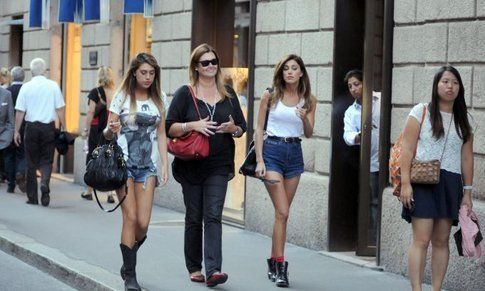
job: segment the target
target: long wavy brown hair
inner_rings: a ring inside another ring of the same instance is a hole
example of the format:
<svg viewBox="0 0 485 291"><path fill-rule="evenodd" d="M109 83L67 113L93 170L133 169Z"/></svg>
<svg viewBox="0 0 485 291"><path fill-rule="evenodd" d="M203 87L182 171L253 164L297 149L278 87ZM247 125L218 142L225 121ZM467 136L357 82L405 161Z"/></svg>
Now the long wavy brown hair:
<svg viewBox="0 0 485 291"><path fill-rule="evenodd" d="M459 91L457 97L454 101L453 106L453 118L455 122L455 129L460 138L465 142L469 140L471 136L471 127L468 118L468 114L464 96L464 86L460 74L457 69L451 66L442 66L434 76L432 91L432 99L429 105L430 116L430 120L432 127L433 136L438 139L444 136L444 131L443 122L439 107L439 103L438 84L445 71L451 72L457 79L459 83Z"/></svg>
<svg viewBox="0 0 485 291"><path fill-rule="evenodd" d="M137 109L136 104L135 91L137 84L135 73L141 65L145 63L151 66L155 69L155 77L153 82L149 88L148 97L152 99L159 111L162 117L165 109L163 101L161 98L161 80L160 82L161 69L157 61L153 55L146 53L140 53L135 56L130 63L129 70L125 74L122 82L120 87L117 92L123 92L126 98L130 98L130 115L134 115Z"/></svg>
<svg viewBox="0 0 485 291"><path fill-rule="evenodd" d="M190 83L194 88L199 78L199 74L196 69L199 61L202 56L206 53L212 52L215 56L218 61L221 61L217 53L214 48L206 43L203 43L195 48L192 52L190 60L189 69L189 77ZM220 62L217 68L216 77L215 75L216 87L223 101L226 96L232 97L228 93L224 85L222 77L222 73L220 67Z"/></svg>
<svg viewBox="0 0 485 291"><path fill-rule="evenodd" d="M291 54L286 56L281 60L278 63L275 68L273 79L273 93L271 94L270 101L271 106L274 106L278 101L282 99L284 94L284 90L286 86L286 82L284 81L283 74L284 66L288 61L293 60L299 65L301 70L303 74L299 81L298 88L298 92L299 96L304 98L305 102L303 108L309 110L315 106L316 102L316 98L311 92L311 87L307 71L303 61L297 54Z"/></svg>

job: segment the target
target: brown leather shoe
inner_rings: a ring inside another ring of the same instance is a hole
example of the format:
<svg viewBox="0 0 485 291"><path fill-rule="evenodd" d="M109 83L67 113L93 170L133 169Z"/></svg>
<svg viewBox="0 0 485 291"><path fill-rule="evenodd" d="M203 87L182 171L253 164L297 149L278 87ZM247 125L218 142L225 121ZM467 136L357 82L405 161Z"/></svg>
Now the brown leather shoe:
<svg viewBox="0 0 485 291"><path fill-rule="evenodd" d="M203 283L205 282L205 276L201 274L192 274L194 275L190 275L190 279L192 282Z"/></svg>
<svg viewBox="0 0 485 291"><path fill-rule="evenodd" d="M222 284L226 282L228 278L228 275L225 273L221 273L217 272L219 273L215 273L208 277L207 281L206 282L207 287L214 287L217 285Z"/></svg>

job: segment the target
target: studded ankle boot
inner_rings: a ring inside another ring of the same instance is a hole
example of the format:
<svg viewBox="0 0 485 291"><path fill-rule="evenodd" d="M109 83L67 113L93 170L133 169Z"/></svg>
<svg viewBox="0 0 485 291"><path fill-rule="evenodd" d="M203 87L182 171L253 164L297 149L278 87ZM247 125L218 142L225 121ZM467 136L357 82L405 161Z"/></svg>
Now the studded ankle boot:
<svg viewBox="0 0 485 291"><path fill-rule="evenodd" d="M284 262L276 262L276 278L275 283L276 281L276 286L281 287L287 287L289 286L288 273L288 262L286 261Z"/></svg>
<svg viewBox="0 0 485 291"><path fill-rule="evenodd" d="M272 258L268 259L267 260L268 269L267 273L268 279L273 282L275 282L276 274L276 261Z"/></svg>

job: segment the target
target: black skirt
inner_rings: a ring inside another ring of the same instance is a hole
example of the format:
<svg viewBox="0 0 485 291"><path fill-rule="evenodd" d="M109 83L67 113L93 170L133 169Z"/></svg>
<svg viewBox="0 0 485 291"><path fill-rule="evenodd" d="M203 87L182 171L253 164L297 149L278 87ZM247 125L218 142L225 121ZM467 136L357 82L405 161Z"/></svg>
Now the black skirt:
<svg viewBox="0 0 485 291"><path fill-rule="evenodd" d="M463 195L463 187L462 178L460 174L449 172L445 170L440 170L440 182L434 185L412 184L414 203L414 209L412 212L410 209L403 207L401 217L411 224L411 217L421 218L438 219L444 218L452 219L454 227L458 224L459 211Z"/></svg>

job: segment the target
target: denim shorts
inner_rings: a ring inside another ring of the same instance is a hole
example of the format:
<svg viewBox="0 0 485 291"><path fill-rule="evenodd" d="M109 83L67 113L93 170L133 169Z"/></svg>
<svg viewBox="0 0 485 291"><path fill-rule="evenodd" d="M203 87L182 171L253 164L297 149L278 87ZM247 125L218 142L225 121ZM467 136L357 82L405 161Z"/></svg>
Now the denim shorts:
<svg viewBox="0 0 485 291"><path fill-rule="evenodd" d="M127 168L128 178L133 178L133 182L141 183L145 184L148 177L155 176L157 180L156 184L158 184L158 180L157 169L153 167L153 168L148 167L144 168L129 167Z"/></svg>
<svg viewBox="0 0 485 291"><path fill-rule="evenodd" d="M269 138L264 141L263 152L263 157L266 168L266 171L274 171L280 173L286 180L300 175L304 172L304 161L300 142L286 142Z"/></svg>

